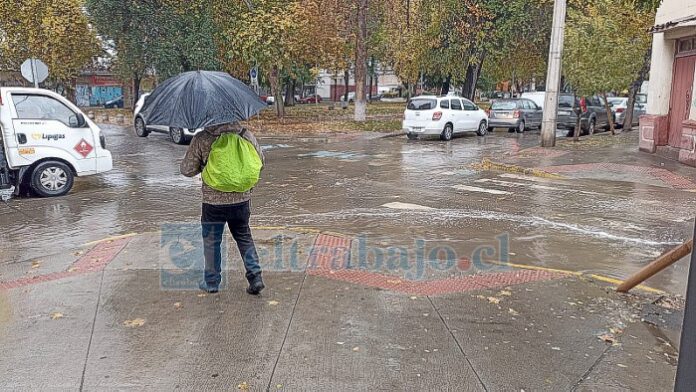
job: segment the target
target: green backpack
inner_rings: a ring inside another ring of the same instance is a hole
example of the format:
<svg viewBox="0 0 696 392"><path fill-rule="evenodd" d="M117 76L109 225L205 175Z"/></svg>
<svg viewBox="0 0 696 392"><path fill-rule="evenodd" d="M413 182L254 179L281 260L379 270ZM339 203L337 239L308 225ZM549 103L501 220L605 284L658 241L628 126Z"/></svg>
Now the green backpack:
<svg viewBox="0 0 696 392"><path fill-rule="evenodd" d="M202 173L202 178L205 184L218 191L242 193L250 190L258 183L262 166L262 161L253 144L236 133L224 133L212 144L207 163Z"/></svg>

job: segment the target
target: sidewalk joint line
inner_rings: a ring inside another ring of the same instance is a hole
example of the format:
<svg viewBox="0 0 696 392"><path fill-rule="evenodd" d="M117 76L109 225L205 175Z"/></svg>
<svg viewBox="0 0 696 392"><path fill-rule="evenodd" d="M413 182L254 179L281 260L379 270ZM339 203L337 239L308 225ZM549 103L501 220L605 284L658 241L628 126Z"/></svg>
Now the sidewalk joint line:
<svg viewBox="0 0 696 392"><path fill-rule="evenodd" d="M99 286L97 301L94 314L91 331L84 363L80 384L79 391L83 391L86 373L92 343L95 329L97 316L101 301L102 290L105 272L105 269L101 271L100 283Z"/></svg>
<svg viewBox="0 0 696 392"><path fill-rule="evenodd" d="M484 391L488 392L488 389L481 379L481 378L466 354L463 349L463 348L443 317L430 296L426 296L431 305L433 309L437 314L443 324L456 344L470 368L474 373L481 386L483 387Z"/></svg>
<svg viewBox="0 0 696 392"><path fill-rule="evenodd" d="M596 367L605 356L609 350L612 346L607 346L592 364L588 369L587 371L583 373L578 381L572 386L571 391L576 391L577 389L580 385L586 378Z"/></svg>
<svg viewBox="0 0 696 392"><path fill-rule="evenodd" d="M290 319L287 326L280 349L279 349L277 357L273 366L272 370L266 390L268 392L271 390L271 386L278 363L286 342L291 326L294 316L297 305L299 301L304 284L308 275L305 273L301 282L296 299L291 312Z"/></svg>

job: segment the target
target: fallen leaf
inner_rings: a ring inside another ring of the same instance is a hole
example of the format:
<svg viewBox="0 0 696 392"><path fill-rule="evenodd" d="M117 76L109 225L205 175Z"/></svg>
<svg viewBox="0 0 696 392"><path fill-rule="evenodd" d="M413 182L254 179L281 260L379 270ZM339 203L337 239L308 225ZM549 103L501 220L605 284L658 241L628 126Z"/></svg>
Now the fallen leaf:
<svg viewBox="0 0 696 392"><path fill-rule="evenodd" d="M410 298L411 300L415 300L418 298L415 296L411 296Z"/></svg>
<svg viewBox="0 0 696 392"><path fill-rule="evenodd" d="M181 307L181 303L179 302L175 302L174 305L175 308L179 308Z"/></svg>
<svg viewBox="0 0 696 392"><path fill-rule="evenodd" d="M629 366L622 364L617 364L617 366L622 368L626 368Z"/></svg>
<svg viewBox="0 0 696 392"><path fill-rule="evenodd" d="M55 320L63 318L65 316L62 313L58 312L54 312L50 314L50 318L53 320Z"/></svg>
<svg viewBox="0 0 696 392"><path fill-rule="evenodd" d="M125 322L123 324L128 327L134 328L135 327L140 327L144 325L146 320L138 318L136 319L123 321Z"/></svg>
<svg viewBox="0 0 696 392"><path fill-rule="evenodd" d="M281 389L283 388L283 384L276 384L276 389Z"/></svg>
<svg viewBox="0 0 696 392"><path fill-rule="evenodd" d="M357 346L353 348L352 351L357 352L361 349Z"/></svg>
<svg viewBox="0 0 696 392"><path fill-rule="evenodd" d="M499 292L498 295L503 296L511 296L512 294L511 292L506 290L503 290Z"/></svg>
<svg viewBox="0 0 696 392"><path fill-rule="evenodd" d="M71 267L66 271L68 272L72 272L77 271L77 268L73 267Z"/></svg>
<svg viewBox="0 0 696 392"><path fill-rule="evenodd" d="M272 300L270 301L268 301L268 305L273 306L278 305L279 303L278 301Z"/></svg>
<svg viewBox="0 0 696 392"><path fill-rule="evenodd" d="M607 343L613 344L616 343L616 338L613 334L607 333L601 335L599 335L598 338L603 341Z"/></svg>
<svg viewBox="0 0 696 392"><path fill-rule="evenodd" d="M501 300L500 298L492 297L488 297L487 299L490 303L495 304L499 304Z"/></svg>
<svg viewBox="0 0 696 392"><path fill-rule="evenodd" d="M201 293L197 294L197 297L205 297L208 295L205 293Z"/></svg>
<svg viewBox="0 0 696 392"><path fill-rule="evenodd" d="M32 261L31 269L32 267L32 269L36 269L40 267L42 262L37 260L38 261Z"/></svg>
<svg viewBox="0 0 696 392"><path fill-rule="evenodd" d="M238 383L237 387L239 390L243 390L244 391L249 390L250 387L248 383L247 382L243 382L239 384Z"/></svg>
<svg viewBox="0 0 696 392"><path fill-rule="evenodd" d="M514 316L518 316L519 314L520 313L511 308L509 308L509 313Z"/></svg>
<svg viewBox="0 0 696 392"><path fill-rule="evenodd" d="M559 347L552 347L551 349L555 351L559 351L562 349Z"/></svg>

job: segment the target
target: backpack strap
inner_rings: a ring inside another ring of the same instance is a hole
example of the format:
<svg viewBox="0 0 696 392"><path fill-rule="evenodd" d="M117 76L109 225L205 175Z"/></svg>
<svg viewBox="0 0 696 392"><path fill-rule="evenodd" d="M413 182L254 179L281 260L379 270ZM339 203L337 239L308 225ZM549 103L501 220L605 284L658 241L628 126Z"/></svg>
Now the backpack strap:
<svg viewBox="0 0 696 392"><path fill-rule="evenodd" d="M240 137L244 138L244 136L247 131L247 129L246 128L242 128L241 132L239 134Z"/></svg>

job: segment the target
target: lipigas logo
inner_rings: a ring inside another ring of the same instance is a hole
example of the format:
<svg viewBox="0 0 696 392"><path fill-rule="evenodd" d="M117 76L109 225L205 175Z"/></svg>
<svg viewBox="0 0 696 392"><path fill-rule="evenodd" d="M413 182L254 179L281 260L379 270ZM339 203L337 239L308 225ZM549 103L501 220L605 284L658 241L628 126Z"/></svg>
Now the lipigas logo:
<svg viewBox="0 0 696 392"><path fill-rule="evenodd" d="M41 140L56 141L61 139L65 139L65 134L53 134L37 133L33 133L32 136L33 139L39 141L37 140Z"/></svg>

